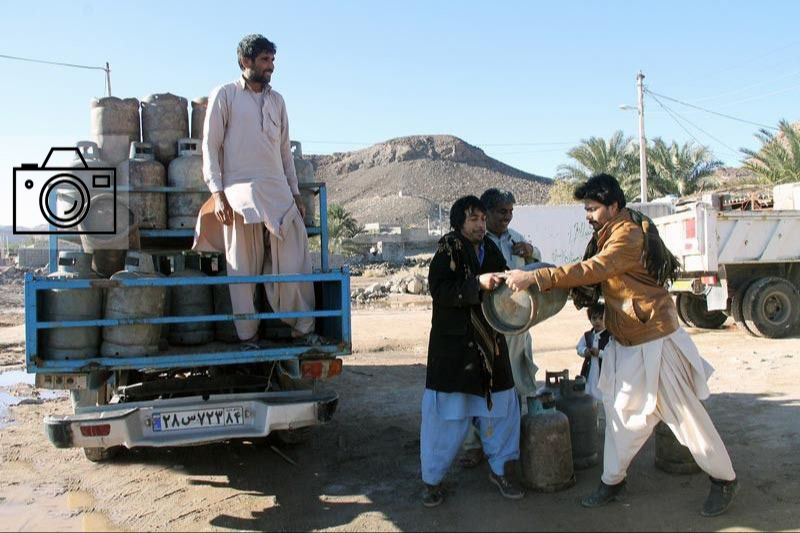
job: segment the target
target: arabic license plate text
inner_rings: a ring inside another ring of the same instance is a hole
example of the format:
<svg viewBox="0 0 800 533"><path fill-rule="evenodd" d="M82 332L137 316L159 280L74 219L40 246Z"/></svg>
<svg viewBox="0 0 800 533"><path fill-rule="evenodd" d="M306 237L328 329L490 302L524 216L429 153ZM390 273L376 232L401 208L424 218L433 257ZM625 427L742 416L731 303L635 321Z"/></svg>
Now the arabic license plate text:
<svg viewBox="0 0 800 533"><path fill-rule="evenodd" d="M153 430L157 432L184 430L209 427L244 425L243 410L242 406L221 408L157 413L153 415Z"/></svg>

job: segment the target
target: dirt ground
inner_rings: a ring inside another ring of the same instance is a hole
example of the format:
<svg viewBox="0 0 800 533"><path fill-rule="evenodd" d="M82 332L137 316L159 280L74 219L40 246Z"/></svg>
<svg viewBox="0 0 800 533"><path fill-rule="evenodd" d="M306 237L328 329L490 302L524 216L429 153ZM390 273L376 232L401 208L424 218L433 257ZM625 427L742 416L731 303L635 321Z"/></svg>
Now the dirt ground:
<svg viewBox="0 0 800 533"><path fill-rule="evenodd" d="M431 310L425 297L408 297L353 311L354 354L346 359L344 374L329 383L342 397L334 421L315 430L311 442L280 450L297 464L291 464L263 443L236 442L185 448L131 450L109 463L93 464L85 460L80 450L55 450L42 433L42 418L48 414L69 412L67 398L39 397L30 385L18 384L0 389L8 397L26 396L33 400L0 408L0 531L200 530L248 531L321 530L339 531L594 530L660 531L667 530L799 530L800 518L800 339L766 340L746 336L731 325L721 331L690 331L704 356L716 367L707 407L729 449L741 483L740 495L728 515L704 520L698 513L709 486L706 475L674 476L655 469L652 438L637 457L629 472L629 501L593 511L579 507L579 498L594 488L602 471L600 466L578 472L575 487L555 494L529 493L523 501L505 501L487 479L487 464L469 472L454 466L446 483L448 494L443 506L427 510L420 504L419 441L419 408L425 377L426 346ZM559 315L534 329L535 359L542 370L579 370L581 362L573 348L588 325L584 316L569 305ZM6 306L0 315L0 371L19 370L23 360L24 332L17 310Z"/></svg>

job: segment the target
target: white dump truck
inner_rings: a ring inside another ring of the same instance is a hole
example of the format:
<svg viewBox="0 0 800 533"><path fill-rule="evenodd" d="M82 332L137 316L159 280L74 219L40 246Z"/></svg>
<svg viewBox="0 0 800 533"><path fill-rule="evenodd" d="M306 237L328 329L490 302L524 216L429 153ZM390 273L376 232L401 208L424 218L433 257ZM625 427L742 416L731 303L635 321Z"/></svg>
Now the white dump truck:
<svg viewBox="0 0 800 533"><path fill-rule="evenodd" d="M686 325L703 328L720 328L730 315L738 326L754 336L778 338L792 334L800 328L800 183L776 186L772 191L714 194L704 195L699 201L677 206L674 214L657 218L655 222L665 243L681 262L682 270L680 277L670 288L676 294L679 316Z"/></svg>

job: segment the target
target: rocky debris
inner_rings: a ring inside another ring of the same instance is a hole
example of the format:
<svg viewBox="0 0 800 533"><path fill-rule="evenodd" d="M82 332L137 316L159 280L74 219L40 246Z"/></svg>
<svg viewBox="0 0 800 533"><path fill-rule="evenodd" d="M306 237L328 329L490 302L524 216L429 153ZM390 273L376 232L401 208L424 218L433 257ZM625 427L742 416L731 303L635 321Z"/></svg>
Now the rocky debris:
<svg viewBox="0 0 800 533"><path fill-rule="evenodd" d="M20 286L24 285L24 275L29 272L37 276L42 276L47 275L48 271L46 267L33 270L21 269L14 266L10 266L0 273L0 285L16 285Z"/></svg>
<svg viewBox="0 0 800 533"><path fill-rule="evenodd" d="M420 274L402 274L388 281L376 283L364 288L355 289L351 294L351 300L361 303L383 299L389 297L390 294L404 294L423 295L429 293L428 281L426 277Z"/></svg>
<svg viewBox="0 0 800 533"><path fill-rule="evenodd" d="M358 151L322 155L304 156L314 164L316 178L327 183L331 201L342 205L362 224L377 222L419 227L425 227L429 220L433 226L439 223L439 206L442 208L442 225L446 228L448 224L447 210L458 197L470 194L480 195L486 188L495 187L511 190L515 195L519 205L542 204L547 202L550 179L521 171L488 156L481 149L451 135L425 135L397 138Z"/></svg>

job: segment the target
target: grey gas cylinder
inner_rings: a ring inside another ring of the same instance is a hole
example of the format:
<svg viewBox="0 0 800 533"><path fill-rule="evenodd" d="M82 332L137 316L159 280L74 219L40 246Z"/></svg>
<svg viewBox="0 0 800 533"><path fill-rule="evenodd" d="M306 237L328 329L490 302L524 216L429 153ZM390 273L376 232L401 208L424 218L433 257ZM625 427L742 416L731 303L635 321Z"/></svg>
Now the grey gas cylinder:
<svg viewBox="0 0 800 533"><path fill-rule="evenodd" d="M102 318L103 292L100 288L76 289L48 289L40 292L40 320L47 322L54 322L84 320L98 320ZM77 360L97 357L99 348L101 331L99 326L89 327L44 329L40 333L39 352L44 360ZM74 251L61 251L58 258L58 270L47 277L52 280L96 279L97 275L92 270L92 254Z"/></svg>
<svg viewBox="0 0 800 533"><path fill-rule="evenodd" d="M575 469L587 469L598 463L597 406L594 398L586 392L586 381L583 376L579 376L572 380L567 379L560 382L560 397L557 403L557 409L565 414L569 421L573 462Z"/></svg>
<svg viewBox="0 0 800 533"><path fill-rule="evenodd" d="M199 97L192 100L191 107L191 130L190 135L192 138L202 140L203 138L205 117L208 103L208 97Z"/></svg>
<svg viewBox="0 0 800 533"><path fill-rule="evenodd" d="M170 315L179 317L209 315L214 314L214 307L211 285L183 285L181 286L170 287ZM209 343L214 340L214 322L198 322L196 323L175 323L170 325L169 336L169 344L182 345L196 345ZM192 270L184 270L170 274L170 278L203 278L208 277L203 272Z"/></svg>
<svg viewBox="0 0 800 533"><path fill-rule="evenodd" d="M302 155L302 147L300 142L296 141L291 141L291 145L295 169L299 184L308 183L313 183L316 181L313 164L308 160L304 159ZM315 191L307 189L301 189L300 192L306 212L304 220L306 226L316 226L316 218L317 204Z"/></svg>
<svg viewBox="0 0 800 533"><path fill-rule="evenodd" d="M171 162L168 169L168 183L170 187L177 187L188 191L168 194L168 228L173 229L194 229L199 211L211 195L203 179L202 162L202 149L200 141L196 139L185 138L180 140L180 156Z"/></svg>
<svg viewBox="0 0 800 533"><path fill-rule="evenodd" d="M131 144L129 159L120 163L117 169L117 178L120 186L129 186L132 190L128 194L128 205L138 223L138 227L142 229L165 229L167 225L167 205L166 192L136 192L136 190L153 187L165 187L167 183L165 167L155 159L152 144L135 142Z"/></svg>
<svg viewBox="0 0 800 533"><path fill-rule="evenodd" d="M140 141L141 134L140 129L139 101L134 98L121 99L116 97L93 98L90 103L91 115L91 130L92 140L98 144L101 157L113 166L117 165L127 160L131 143Z"/></svg>
<svg viewBox="0 0 800 533"><path fill-rule="evenodd" d="M166 167L178 156L178 141L189 136L188 102L185 98L168 93L147 95L141 102L142 130L143 141L153 145L156 160L160 162Z"/></svg>
<svg viewBox="0 0 800 533"><path fill-rule="evenodd" d="M104 318L109 319L160 318L164 316L167 296L167 287L119 287L110 287L106 292ZM158 350L161 326L157 324L135 324L131 325L111 326L102 327L103 341L101 347L101 354L106 357L132 357L158 354ZM115 280L158 278L163 276L153 271L152 256L138 252L129 252L125 260L125 270L115 273L110 279Z"/></svg>
<svg viewBox="0 0 800 533"><path fill-rule="evenodd" d="M535 396L527 397L528 413L522 417L520 456L521 468L526 485L534 490L542 492L554 492L566 489L574 485L576 480L572 460L572 451L568 419L565 415L555 409L555 399L551 393L545 392Z"/></svg>
<svg viewBox="0 0 800 533"><path fill-rule="evenodd" d="M656 467L665 472L676 474L692 474L700 472L701 468L697 464L688 448L680 443L675 436L670 428L665 423L660 421L655 428L655 444L656 448L655 459L655 463Z"/></svg>
<svg viewBox="0 0 800 533"><path fill-rule="evenodd" d="M564 381L569 381L569 373L568 369L556 372L550 371L545 371L545 380L544 385L537 390L537 395L540 395L544 393L548 393L552 394L557 406L561 396L561 383Z"/></svg>
<svg viewBox="0 0 800 533"><path fill-rule="evenodd" d="M552 289L544 292L540 291L534 282L526 291L513 291L504 283L483 299L482 308L484 315L491 326L496 330L505 334L519 334L528 331L531 327L544 321L561 311L567 301L568 291L564 289ZM554 266L548 263L538 262L526 265L523 269L529 271Z"/></svg>

